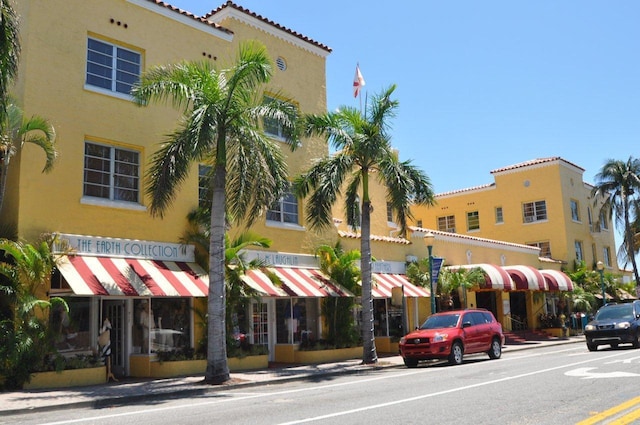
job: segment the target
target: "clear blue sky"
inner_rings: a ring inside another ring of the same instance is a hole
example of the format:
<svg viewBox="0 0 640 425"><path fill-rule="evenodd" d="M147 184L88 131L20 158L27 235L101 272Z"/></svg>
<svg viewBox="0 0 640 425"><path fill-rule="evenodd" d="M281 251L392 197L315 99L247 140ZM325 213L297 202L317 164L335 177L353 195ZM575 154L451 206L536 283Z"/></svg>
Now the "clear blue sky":
<svg viewBox="0 0 640 425"><path fill-rule="evenodd" d="M398 2L372 0L364 1L237 0L237 4L334 49L327 59L327 98L329 110L344 105L359 106L352 94L352 83L357 62L366 81L362 95L377 93L392 84L397 84L396 98L400 103L398 115L393 122L393 145L399 149L402 160L411 160L428 174L437 193L493 182L490 170L537 158L559 156L585 169L584 180L589 184L608 158L626 160L629 156L640 157L640 2L636 0L604 1L600 0L444 1L427 0ZM223 0L168 0L173 5L201 16L223 4Z"/></svg>

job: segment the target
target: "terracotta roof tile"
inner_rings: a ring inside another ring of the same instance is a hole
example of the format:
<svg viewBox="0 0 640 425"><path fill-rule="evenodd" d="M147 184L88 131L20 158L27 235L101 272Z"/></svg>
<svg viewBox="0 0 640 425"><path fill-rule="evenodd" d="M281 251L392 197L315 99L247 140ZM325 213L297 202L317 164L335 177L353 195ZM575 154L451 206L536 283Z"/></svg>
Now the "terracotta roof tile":
<svg viewBox="0 0 640 425"><path fill-rule="evenodd" d="M213 10L204 16L204 20L212 16L227 8L232 8L275 27L280 30L288 33L302 40L326 51L331 52L331 48L308 37L291 29L277 23L267 18L241 6L230 0L221 6Z"/></svg>
<svg viewBox="0 0 640 425"><path fill-rule="evenodd" d="M554 157L542 158L535 159L512 165L506 167L500 168L490 171L491 174L527 167L556 161L560 161L564 162L584 171L582 168L558 156Z"/></svg>
<svg viewBox="0 0 640 425"><path fill-rule="evenodd" d="M146 0L149 2L168 9L202 23L211 27L230 34L234 34L232 31L218 24L210 22L205 17L201 17L194 14L188 11L181 9L170 4L166 2L158 0Z"/></svg>
<svg viewBox="0 0 640 425"><path fill-rule="evenodd" d="M414 232L420 233L424 233L431 232L433 235L457 239L479 241L492 243L497 245L501 245L522 248L530 249L534 250L540 248L533 247L528 245L509 242L477 237L455 233L447 232L436 230L429 229L413 226L409 226L409 229Z"/></svg>
<svg viewBox="0 0 640 425"><path fill-rule="evenodd" d="M393 243L409 245L413 242L403 238L391 237L375 235L370 236L371 241L377 241ZM359 233L342 231L339 230L338 233L340 237L345 238L358 239L362 236Z"/></svg>

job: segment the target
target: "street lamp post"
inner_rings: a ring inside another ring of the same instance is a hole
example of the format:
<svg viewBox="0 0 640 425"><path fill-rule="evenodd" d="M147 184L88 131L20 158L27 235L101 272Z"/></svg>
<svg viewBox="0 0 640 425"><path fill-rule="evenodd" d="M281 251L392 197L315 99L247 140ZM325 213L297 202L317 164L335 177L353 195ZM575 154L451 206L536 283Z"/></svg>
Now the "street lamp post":
<svg viewBox="0 0 640 425"><path fill-rule="evenodd" d="M433 258L432 253L433 243L436 237L429 231L424 237L425 243L427 245L429 258L429 278L431 297L431 310L432 314L436 312L436 292L434 288L433 275Z"/></svg>
<svg viewBox="0 0 640 425"><path fill-rule="evenodd" d="M596 265L598 271L600 275L600 279L601 287L602 292L603 306L606 305L606 295L604 279L604 265L602 261L598 261Z"/></svg>

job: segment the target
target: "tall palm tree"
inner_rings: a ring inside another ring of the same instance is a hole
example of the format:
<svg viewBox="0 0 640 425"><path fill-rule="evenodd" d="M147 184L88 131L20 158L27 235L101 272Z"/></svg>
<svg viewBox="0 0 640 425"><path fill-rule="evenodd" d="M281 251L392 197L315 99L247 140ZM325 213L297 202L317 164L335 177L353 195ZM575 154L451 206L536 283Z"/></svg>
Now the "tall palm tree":
<svg viewBox="0 0 640 425"><path fill-rule="evenodd" d="M347 222L350 226L361 226L361 255L363 363L377 363L377 355L374 336L374 322L371 278L370 218L372 201L369 191L369 179L374 178L387 188L386 201L391 207L400 227L400 235L406 235L407 219L411 217L410 207L413 203L433 205L434 196L429 178L409 162L400 162L390 143L390 120L394 115L399 103L391 98L396 86L392 85L380 94L373 96L370 103L366 102L364 111L345 106L335 112L305 117L304 132L306 136L317 135L325 137L336 150L335 154L319 160L306 172L294 179L294 189L301 198L310 195L306 210L306 218L312 227L325 228L332 226L331 208L346 185L345 207ZM357 205L359 192L363 207Z"/></svg>
<svg viewBox="0 0 640 425"><path fill-rule="evenodd" d="M11 158L24 147L25 143L33 144L40 147L44 152L46 156L46 160L42 172L47 173L52 170L58 154L55 142L56 134L54 129L47 119L36 115L26 119L21 108L16 105L15 101L12 98L6 108L6 114L2 116L5 118L0 122L0 212L2 209L9 167Z"/></svg>
<svg viewBox="0 0 640 425"><path fill-rule="evenodd" d="M217 70L208 61L182 63L155 67L144 73L132 93L141 106L152 101L169 103L183 111L183 117L178 128L154 155L147 179L146 193L151 197L150 213L161 218L174 198L178 187L185 179L193 162L203 162L212 166L211 232L209 244L208 340L205 382L213 384L223 383L229 379L226 351L225 311L225 216L232 217L237 224L244 219L248 227L263 210L279 199L287 184L286 164L280 147L262 131L262 120L266 118L280 125L293 150L298 144L296 129L297 114L292 102L275 100L263 104L262 87L271 80L273 66L265 47L256 41L241 44L236 63L227 69Z"/></svg>
<svg viewBox="0 0 640 425"><path fill-rule="evenodd" d="M9 93L9 88L17 73L19 60L20 48L18 22L18 18L13 7L13 0L0 0L0 121L3 120L7 109Z"/></svg>
<svg viewBox="0 0 640 425"><path fill-rule="evenodd" d="M635 235L633 227L633 218L639 213L635 207L640 189L640 160L630 156L627 161L608 159L595 177L595 186L591 192L595 202L602 202L601 210L605 211L609 217L615 216L615 224L623 229L623 240L619 255L623 257L625 264L631 262L633 269L637 291L640 295L640 279L635 254L637 250L635 242Z"/></svg>

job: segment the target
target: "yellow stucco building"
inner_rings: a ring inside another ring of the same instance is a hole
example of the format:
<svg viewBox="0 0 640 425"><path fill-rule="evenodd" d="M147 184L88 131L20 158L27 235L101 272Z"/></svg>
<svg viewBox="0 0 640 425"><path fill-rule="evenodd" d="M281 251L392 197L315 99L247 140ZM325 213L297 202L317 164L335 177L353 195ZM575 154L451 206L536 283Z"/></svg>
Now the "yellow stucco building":
<svg viewBox="0 0 640 425"><path fill-rule="evenodd" d="M229 1L202 18L156 0L24 0L17 2L22 48L18 79L13 91L26 116L37 114L45 117L56 127L59 158L51 174L41 174L44 153L29 145L13 159L0 220L4 226L13 227L20 238L31 242L44 233L58 233L75 249L75 255L64 256L51 284L50 295L65 296L71 306L70 317L55 317L65 336L58 344L59 351L73 353L93 350L108 318L111 328L113 371L118 375L145 376L155 352L196 346L203 334L203 324L193 312L204 306L208 282L206 274L195 262L193 247L184 248L179 242L187 224L186 215L199 204L201 166L195 164L163 219L149 215L143 180L158 144L178 126L179 111L161 106L138 107L128 93L141 74L152 66L187 60L205 60L222 67L233 62L241 42L256 39L264 43L276 66L266 96L282 92L304 113L326 112L326 60L332 48ZM550 161L550 172L535 170L543 167L516 167L517 182L510 179L511 169L495 172L496 184L459 193L472 198L458 201L454 195L439 196L436 208L414 210L417 219L406 240L398 237L398 227L387 212L385 191L373 186L372 245L377 315L376 332L381 350L394 351L393 339L422 322L430 312L430 289L412 285L406 278L406 263L428 256L424 235L433 234L433 255L444 258L446 266L478 264L487 274L487 285L469 292L468 304L489 308L508 329L515 303L521 306L531 328L546 301L534 301L533 294L564 289L545 286L542 275L530 277L541 287L530 286L520 270L509 272L506 266L559 270L574 240L581 240L588 260L592 243L599 252L612 245L605 231L580 233L588 221L587 214L572 222L569 201L578 201L582 215L587 213L588 199L580 168L559 159ZM247 257L265 261L283 284L275 285L259 270L248 275L245 282L260 294L239 316L237 330L253 344L268 346L270 361L296 361L296 349L302 342L323 337L321 302L329 297L354 295L324 279L313 254L318 245L341 242L346 249L360 249L358 231L347 227L338 203L334 211L336 227L320 234L309 230L304 220L303 201L287 195L262 216L250 230L273 241L270 250L247 251ZM272 138L281 142L292 177L306 169L313 160L329 153L325 140L306 139L293 154L275 129L267 129ZM526 214L542 221L538 202L545 201L548 215L562 209L563 222L549 219L542 223L513 224L521 205L533 205ZM440 216L454 215L460 225L478 205L480 228L467 232L438 225ZM504 224L491 223L490 216L501 207ZM551 242L552 258L539 258L545 242ZM549 236L541 238L537 225L549 230ZM563 234L564 243L556 242L554 233ZM523 237L514 240L515 229Z"/></svg>

